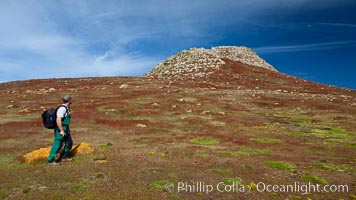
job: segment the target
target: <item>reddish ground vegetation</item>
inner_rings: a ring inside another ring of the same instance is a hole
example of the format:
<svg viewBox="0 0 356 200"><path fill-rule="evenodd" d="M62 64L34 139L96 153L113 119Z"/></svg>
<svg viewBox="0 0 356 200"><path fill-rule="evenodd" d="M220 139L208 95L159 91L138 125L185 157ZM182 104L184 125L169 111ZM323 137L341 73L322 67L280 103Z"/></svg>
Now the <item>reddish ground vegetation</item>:
<svg viewBox="0 0 356 200"><path fill-rule="evenodd" d="M225 178L241 178L244 185L261 181L267 184L291 184L295 182L305 183L301 177L308 174L324 178L331 184L348 184L351 192L302 194L293 192L272 194L267 192L261 193L255 191L248 193L220 193L202 194L202 199L296 199L300 198L323 199L348 199L354 195L355 134L356 94L355 90L348 90L310 82L273 71L225 60L227 64L209 76L198 80L161 80L144 77L118 77L36 80L5 83L0 84L0 94L3 98L0 104L1 117L0 122L0 199L45 199L58 198L75 199L79 197L90 199L134 199L138 198L151 199L197 199L200 192L179 192L174 189L154 187L152 183L168 181L176 186L179 181L201 181L215 185ZM42 127L40 116L44 108L55 107L61 103L61 95L71 93L75 99L73 106L72 137L76 144L85 141L91 144L96 150L93 154L85 156L77 155L72 163L65 163L59 168L49 168L44 160L31 164L24 164L15 159L32 150L51 145L53 138L53 132ZM267 161L278 161L290 163L297 167L292 170L279 170L265 166ZM191 141L198 138L219 142L211 145L197 144ZM314 165L319 163L333 165L337 170L319 168ZM35 109L29 113L17 113L24 108ZM44 92L54 87L55 92ZM127 84L127 88L119 88L123 84Z"/></svg>

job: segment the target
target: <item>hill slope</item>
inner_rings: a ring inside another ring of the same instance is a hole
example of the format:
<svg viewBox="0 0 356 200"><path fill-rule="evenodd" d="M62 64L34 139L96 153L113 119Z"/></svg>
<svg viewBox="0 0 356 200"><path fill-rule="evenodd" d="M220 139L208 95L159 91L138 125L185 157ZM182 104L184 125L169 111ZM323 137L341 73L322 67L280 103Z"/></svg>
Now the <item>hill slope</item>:
<svg viewBox="0 0 356 200"><path fill-rule="evenodd" d="M356 125L355 121L356 109L356 91L338 88L311 82L279 73L275 70L251 65L225 58L220 59L225 62L216 69L205 72L210 74L192 79L192 74L181 72L183 79L175 75L158 77L151 73L144 77L128 77L61 79L20 81L0 84L0 93L2 97L0 104L0 199L51 199L55 198L76 199L80 197L84 199L195 199L199 198L206 199L298 199L302 198L321 199L344 199L353 198L355 189L354 180ZM89 142L96 151L88 156L79 155L75 157L73 162L65 163L58 168L47 167L45 160L27 164L21 161L21 156L30 151L51 145L54 133L42 127L40 117L43 109L58 106L61 96L68 93L73 94L75 101L73 105L72 137L75 143ZM321 184L347 185L350 191L333 193L312 192L308 195L301 192L260 192L254 189L256 183L284 185L297 183L306 184L310 181ZM202 191L178 191L178 184L183 181L192 184L202 182L206 185L230 184L235 181L253 189L249 192L219 192L216 187L209 195Z"/></svg>

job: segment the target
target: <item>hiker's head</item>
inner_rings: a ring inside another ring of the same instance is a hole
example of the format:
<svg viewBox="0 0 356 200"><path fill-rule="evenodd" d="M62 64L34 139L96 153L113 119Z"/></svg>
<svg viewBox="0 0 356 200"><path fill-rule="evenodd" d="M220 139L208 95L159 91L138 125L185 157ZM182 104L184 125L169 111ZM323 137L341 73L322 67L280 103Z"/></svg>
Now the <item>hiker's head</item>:
<svg viewBox="0 0 356 200"><path fill-rule="evenodd" d="M69 103L71 104L73 97L70 95L65 95L63 98L63 102L66 103L70 102Z"/></svg>

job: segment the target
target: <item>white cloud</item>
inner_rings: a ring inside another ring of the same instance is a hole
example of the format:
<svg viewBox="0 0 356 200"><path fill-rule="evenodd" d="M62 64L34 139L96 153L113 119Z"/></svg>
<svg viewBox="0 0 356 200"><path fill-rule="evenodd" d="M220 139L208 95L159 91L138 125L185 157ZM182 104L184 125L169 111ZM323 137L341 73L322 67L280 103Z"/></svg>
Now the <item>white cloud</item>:
<svg viewBox="0 0 356 200"><path fill-rule="evenodd" d="M93 63L97 64L102 62L108 57L109 53L110 52L105 52L104 55L99 56L95 58L95 62Z"/></svg>
<svg viewBox="0 0 356 200"><path fill-rule="evenodd" d="M14 79L43 78L50 77L68 77L91 76L106 75L104 76L117 75L140 75L159 62L159 60L148 57L144 53L136 54L125 50L125 46L140 39L149 38L151 34L146 31L141 31L136 27L132 30L128 24L124 26L118 22L119 27L115 27L117 21L106 24L102 21L93 21L89 14L96 13L96 7L91 7L82 1L78 3L68 3L53 2L49 3L36 1L32 2L8 1L1 1L0 4L0 81L8 81ZM105 44L105 48L99 48L100 44Z"/></svg>

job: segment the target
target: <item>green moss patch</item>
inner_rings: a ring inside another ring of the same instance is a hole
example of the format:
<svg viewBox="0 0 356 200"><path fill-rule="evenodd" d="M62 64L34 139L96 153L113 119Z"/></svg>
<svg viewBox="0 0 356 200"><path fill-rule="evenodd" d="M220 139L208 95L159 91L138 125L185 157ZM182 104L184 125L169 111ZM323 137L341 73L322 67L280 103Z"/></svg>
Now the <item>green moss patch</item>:
<svg viewBox="0 0 356 200"><path fill-rule="evenodd" d="M326 128L322 129L312 129L311 131L313 135L314 136L318 138L335 140L340 139L344 139L350 136L350 132L347 131L343 129L339 128Z"/></svg>
<svg viewBox="0 0 356 200"><path fill-rule="evenodd" d="M311 182L319 184L324 184L322 185L328 184L328 181L323 178L316 176L308 174L301 176L301 179L304 181Z"/></svg>
<svg viewBox="0 0 356 200"><path fill-rule="evenodd" d="M341 128L332 128L328 130L328 133L331 134L346 134L349 132Z"/></svg>
<svg viewBox="0 0 356 200"><path fill-rule="evenodd" d="M306 141L308 142L304 142L301 144L310 145L318 145L320 143L316 142L312 142Z"/></svg>
<svg viewBox="0 0 356 200"><path fill-rule="evenodd" d="M308 133L304 132L289 132L288 135L294 137L307 137L312 136Z"/></svg>
<svg viewBox="0 0 356 200"><path fill-rule="evenodd" d="M263 155L270 154L270 151L268 150L252 148L253 149L243 149L239 151L231 152L230 151L230 155L235 156L242 156L259 155Z"/></svg>
<svg viewBox="0 0 356 200"><path fill-rule="evenodd" d="M189 141L194 144L205 145L214 145L219 143L219 141L214 139L206 138L194 138Z"/></svg>
<svg viewBox="0 0 356 200"><path fill-rule="evenodd" d="M100 144L99 147L102 148L111 147L112 145L112 143L107 143L105 144Z"/></svg>
<svg viewBox="0 0 356 200"><path fill-rule="evenodd" d="M241 185L242 183L242 179L238 177L234 178L225 178L221 179L221 183L222 182L227 185L233 185L233 184L237 185L237 184Z"/></svg>
<svg viewBox="0 0 356 200"><path fill-rule="evenodd" d="M95 177L96 179L100 179L105 178L105 174L101 172L100 172L96 174Z"/></svg>
<svg viewBox="0 0 356 200"><path fill-rule="evenodd" d="M345 144L344 147L351 148L356 148L356 143L351 143L353 144Z"/></svg>
<svg viewBox="0 0 356 200"><path fill-rule="evenodd" d="M100 144L98 149L101 151L102 151L109 147L112 147L112 143L108 143L104 144Z"/></svg>
<svg viewBox="0 0 356 200"><path fill-rule="evenodd" d="M295 165L285 162L283 162L269 161L265 163L266 166L272 168L282 170L288 170L295 169L296 167Z"/></svg>
<svg viewBox="0 0 356 200"><path fill-rule="evenodd" d="M323 169L328 170L339 172L345 172L350 170L347 167L339 165L336 165L324 163L317 163L310 165L315 168Z"/></svg>
<svg viewBox="0 0 356 200"><path fill-rule="evenodd" d="M280 139L270 138L251 138L250 141L252 141L262 143L280 143L281 141Z"/></svg>
<svg viewBox="0 0 356 200"><path fill-rule="evenodd" d="M167 199L172 200L178 200L182 198L178 195L176 194L167 194L166 198L167 196Z"/></svg>
<svg viewBox="0 0 356 200"><path fill-rule="evenodd" d="M89 187L87 183L79 183L81 184L72 185L70 188L73 190L81 190L85 189Z"/></svg>
<svg viewBox="0 0 356 200"><path fill-rule="evenodd" d="M248 169L252 169L252 165L250 164L246 164L245 163L244 168Z"/></svg>
<svg viewBox="0 0 356 200"><path fill-rule="evenodd" d="M356 134L352 132L350 132L341 128L317 128L306 131L289 132L288 135L294 137L311 137L323 139L325 141L333 143L340 143L344 144L349 142L352 137L356 136Z"/></svg>
<svg viewBox="0 0 356 200"><path fill-rule="evenodd" d="M150 183L150 188L164 191L165 190L172 190L174 188L174 184L172 182L165 180L155 180Z"/></svg>
<svg viewBox="0 0 356 200"><path fill-rule="evenodd" d="M236 111L235 114L240 115L245 115L249 113L246 111Z"/></svg>

